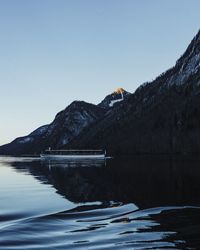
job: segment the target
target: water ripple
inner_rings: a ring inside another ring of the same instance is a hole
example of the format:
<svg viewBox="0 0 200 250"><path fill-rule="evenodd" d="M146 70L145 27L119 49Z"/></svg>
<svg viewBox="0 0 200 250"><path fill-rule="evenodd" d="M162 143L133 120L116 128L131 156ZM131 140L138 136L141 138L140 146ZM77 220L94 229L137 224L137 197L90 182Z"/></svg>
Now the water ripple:
<svg viewBox="0 0 200 250"><path fill-rule="evenodd" d="M106 207L102 204L100 205L85 205L79 206L71 210L58 212L36 217L17 220L18 215L6 216L0 224L5 223L7 218L7 227L1 227L0 248L4 250L19 249L95 249L156 249L165 248L172 249L182 245L184 242L180 240L171 241L170 239L177 238L177 231L162 231L158 218L162 213L162 217L166 216L166 220L172 215L178 216L180 212L190 213L193 211L193 216L200 213L199 207L165 207L153 208L142 210L137 210L134 204L112 204L112 207ZM9 223L16 216L15 223ZM184 221L180 221L182 224Z"/></svg>

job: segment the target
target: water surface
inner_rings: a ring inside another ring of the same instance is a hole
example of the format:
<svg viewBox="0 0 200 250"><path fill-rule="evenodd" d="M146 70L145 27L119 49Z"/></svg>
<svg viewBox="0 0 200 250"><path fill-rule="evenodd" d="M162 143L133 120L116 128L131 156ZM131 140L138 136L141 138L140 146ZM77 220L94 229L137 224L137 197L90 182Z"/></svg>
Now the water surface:
<svg viewBox="0 0 200 250"><path fill-rule="evenodd" d="M35 158L0 157L0 250L23 249L145 249L200 249L200 161L192 157L175 159L163 157L140 157L128 159L115 159L104 161L45 162Z"/></svg>

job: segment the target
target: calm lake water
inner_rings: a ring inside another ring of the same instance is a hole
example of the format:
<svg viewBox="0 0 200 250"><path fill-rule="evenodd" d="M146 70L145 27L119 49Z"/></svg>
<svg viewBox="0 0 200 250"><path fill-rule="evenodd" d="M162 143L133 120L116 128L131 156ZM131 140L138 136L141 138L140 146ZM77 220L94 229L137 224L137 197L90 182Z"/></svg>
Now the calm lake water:
<svg viewBox="0 0 200 250"><path fill-rule="evenodd" d="M191 157L186 159L174 159L153 157L140 157L129 159L116 159L104 161L90 162L42 162L38 159L24 158L0 157L0 250L45 249L135 249L200 249L200 161Z"/></svg>

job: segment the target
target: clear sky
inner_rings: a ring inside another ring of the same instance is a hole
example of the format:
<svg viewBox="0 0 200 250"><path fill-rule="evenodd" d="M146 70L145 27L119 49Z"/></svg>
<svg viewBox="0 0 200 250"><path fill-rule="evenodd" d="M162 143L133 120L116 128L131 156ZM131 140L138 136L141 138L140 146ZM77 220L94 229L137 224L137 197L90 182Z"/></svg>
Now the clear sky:
<svg viewBox="0 0 200 250"><path fill-rule="evenodd" d="M179 56L183 53L189 43L200 27L200 0L194 0L72 0L0 0L0 111L0 145L8 142L16 137L25 135L41 125L50 123L57 112L63 109L74 100L83 100L93 103L98 103L108 94L112 92L118 87L122 87L132 92L141 84L146 81L150 81L165 70L174 65Z"/></svg>

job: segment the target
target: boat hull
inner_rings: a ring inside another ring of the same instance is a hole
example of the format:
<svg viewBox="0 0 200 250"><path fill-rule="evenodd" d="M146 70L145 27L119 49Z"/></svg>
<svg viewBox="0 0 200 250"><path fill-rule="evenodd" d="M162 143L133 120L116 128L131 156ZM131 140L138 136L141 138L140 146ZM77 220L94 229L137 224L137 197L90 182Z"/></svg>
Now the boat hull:
<svg viewBox="0 0 200 250"><path fill-rule="evenodd" d="M73 160L90 159L105 159L105 155L104 154L94 155L48 155L42 154L40 155L41 159L52 160L59 160L68 159L72 160L73 158Z"/></svg>

